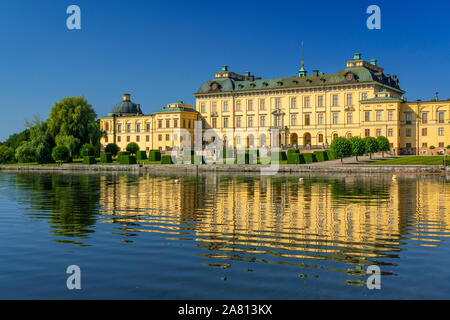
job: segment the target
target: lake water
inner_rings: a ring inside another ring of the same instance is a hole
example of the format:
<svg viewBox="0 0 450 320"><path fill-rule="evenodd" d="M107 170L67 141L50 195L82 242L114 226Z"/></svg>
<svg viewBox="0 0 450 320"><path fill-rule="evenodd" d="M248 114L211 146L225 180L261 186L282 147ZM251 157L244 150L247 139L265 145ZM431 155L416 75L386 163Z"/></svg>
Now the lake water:
<svg viewBox="0 0 450 320"><path fill-rule="evenodd" d="M160 176L131 174L0 173L0 299L328 299L450 299L450 180L446 177L401 175L393 182L390 175L306 176L301 183L297 176L221 175L217 174ZM75 264L81 268L81 290L68 290L66 268ZM368 290L366 269L372 265L380 266L381 274L381 290Z"/></svg>

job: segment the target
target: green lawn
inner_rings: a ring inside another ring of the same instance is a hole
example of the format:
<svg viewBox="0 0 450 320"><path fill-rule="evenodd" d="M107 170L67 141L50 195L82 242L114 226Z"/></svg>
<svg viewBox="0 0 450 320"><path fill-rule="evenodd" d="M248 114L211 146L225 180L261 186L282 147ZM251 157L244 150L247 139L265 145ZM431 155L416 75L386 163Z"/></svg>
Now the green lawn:
<svg viewBox="0 0 450 320"><path fill-rule="evenodd" d="M378 161L368 163L366 164L373 165L442 165L444 156L408 156L406 157L401 157L397 158ZM450 157L447 157L446 162L447 165L450 165Z"/></svg>

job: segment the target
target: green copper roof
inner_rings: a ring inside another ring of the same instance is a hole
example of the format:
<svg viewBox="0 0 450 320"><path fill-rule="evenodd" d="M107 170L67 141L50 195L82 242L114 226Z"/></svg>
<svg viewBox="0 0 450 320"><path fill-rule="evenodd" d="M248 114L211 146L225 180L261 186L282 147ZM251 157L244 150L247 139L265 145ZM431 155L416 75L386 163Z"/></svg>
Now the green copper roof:
<svg viewBox="0 0 450 320"><path fill-rule="evenodd" d="M178 107L162 107L162 109L158 111L154 112L156 113L169 112L177 112L181 111L192 112L198 112L195 110L190 108Z"/></svg>
<svg viewBox="0 0 450 320"><path fill-rule="evenodd" d="M274 89L297 88L320 86L351 83L366 82L377 82L401 90L398 85L398 81L386 76L380 72L376 72L365 67L350 67L333 74L320 74L317 76L313 75L302 77L294 77L267 79L243 80L238 80L230 78L218 78L205 82L199 89L196 94L202 94L222 92L237 92L257 90Z"/></svg>
<svg viewBox="0 0 450 320"><path fill-rule="evenodd" d="M134 114L143 115L140 105L134 103L130 101L123 101L119 103L113 108L112 113L117 115L122 114Z"/></svg>
<svg viewBox="0 0 450 320"><path fill-rule="evenodd" d="M377 97L373 98L364 100L361 100L361 102L369 102L386 101L401 100L403 100L399 98L387 97Z"/></svg>

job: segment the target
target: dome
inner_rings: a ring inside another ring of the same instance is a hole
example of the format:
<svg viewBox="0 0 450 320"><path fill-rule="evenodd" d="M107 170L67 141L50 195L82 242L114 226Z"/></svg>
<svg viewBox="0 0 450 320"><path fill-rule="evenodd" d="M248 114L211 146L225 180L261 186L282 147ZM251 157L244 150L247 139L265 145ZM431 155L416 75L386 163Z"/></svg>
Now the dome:
<svg viewBox="0 0 450 320"><path fill-rule="evenodd" d="M139 104L136 104L131 101L131 95L129 94L124 94L123 97L123 101L119 103L113 108L112 113L114 115L128 114L139 115L143 115L142 111Z"/></svg>

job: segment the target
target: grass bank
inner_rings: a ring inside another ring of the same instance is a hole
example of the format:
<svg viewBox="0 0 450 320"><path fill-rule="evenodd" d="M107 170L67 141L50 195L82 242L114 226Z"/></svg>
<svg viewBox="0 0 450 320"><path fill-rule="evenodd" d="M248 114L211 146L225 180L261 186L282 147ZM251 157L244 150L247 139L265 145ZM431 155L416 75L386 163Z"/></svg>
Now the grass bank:
<svg viewBox="0 0 450 320"><path fill-rule="evenodd" d="M444 156L408 156L406 157L402 157L384 160L376 161L363 164L365 165L443 165ZM446 157L446 165L450 167L450 157Z"/></svg>

